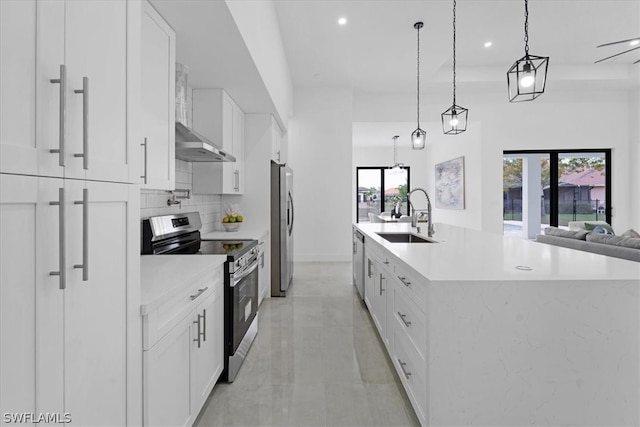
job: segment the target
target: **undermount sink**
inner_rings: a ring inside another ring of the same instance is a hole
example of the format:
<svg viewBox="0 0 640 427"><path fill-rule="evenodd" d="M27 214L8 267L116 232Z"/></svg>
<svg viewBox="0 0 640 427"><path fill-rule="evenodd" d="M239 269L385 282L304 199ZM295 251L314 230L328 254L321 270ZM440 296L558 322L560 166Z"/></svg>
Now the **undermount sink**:
<svg viewBox="0 0 640 427"><path fill-rule="evenodd" d="M390 242L395 243L436 243L435 241L427 239L417 235L409 233L376 233L381 237Z"/></svg>

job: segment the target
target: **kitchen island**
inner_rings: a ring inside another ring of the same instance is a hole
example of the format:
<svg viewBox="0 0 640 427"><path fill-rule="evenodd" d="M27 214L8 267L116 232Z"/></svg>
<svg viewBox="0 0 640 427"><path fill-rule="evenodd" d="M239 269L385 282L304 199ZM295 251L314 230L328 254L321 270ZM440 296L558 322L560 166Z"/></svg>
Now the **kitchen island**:
<svg viewBox="0 0 640 427"><path fill-rule="evenodd" d="M419 235L408 223L355 225L365 236L365 302L422 425L640 425L639 403L640 367L639 337L640 331L640 263L435 223L434 243L391 243L376 233L410 233L426 237L426 224Z"/></svg>

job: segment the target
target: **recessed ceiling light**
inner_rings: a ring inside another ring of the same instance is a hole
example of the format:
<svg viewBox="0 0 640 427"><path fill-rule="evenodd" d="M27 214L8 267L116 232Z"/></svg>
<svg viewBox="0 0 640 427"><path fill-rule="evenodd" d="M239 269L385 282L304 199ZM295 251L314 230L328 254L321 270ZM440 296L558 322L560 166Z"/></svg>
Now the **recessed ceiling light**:
<svg viewBox="0 0 640 427"><path fill-rule="evenodd" d="M490 41L488 41L484 43L484 47L487 48L492 46L492 42Z"/></svg>
<svg viewBox="0 0 640 427"><path fill-rule="evenodd" d="M635 39L637 40L632 40L630 43L631 46L634 46L640 44L640 39Z"/></svg>
<svg viewBox="0 0 640 427"><path fill-rule="evenodd" d="M338 24L341 25L345 25L347 23L347 19L344 17L342 17L338 19Z"/></svg>

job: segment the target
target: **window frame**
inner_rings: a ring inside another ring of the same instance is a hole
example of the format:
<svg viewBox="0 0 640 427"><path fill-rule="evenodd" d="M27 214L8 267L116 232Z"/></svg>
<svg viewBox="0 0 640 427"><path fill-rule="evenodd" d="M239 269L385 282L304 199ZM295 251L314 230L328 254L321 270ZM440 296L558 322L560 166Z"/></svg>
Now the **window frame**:
<svg viewBox="0 0 640 427"><path fill-rule="evenodd" d="M359 223L358 189L360 188L359 181L359 170L380 170L380 177L381 189L382 197L384 198L385 181L384 178L384 171L392 168L388 166L356 166L356 195L355 199L356 215L356 223ZM411 178L410 166L403 166L400 168L407 171L407 189L411 188L410 184ZM385 205L384 200L381 203L381 213L385 211ZM406 214L409 215L410 208L407 202L407 210Z"/></svg>
<svg viewBox="0 0 640 427"><path fill-rule="evenodd" d="M549 220L550 226L558 227L559 221L559 203L558 199L559 189L559 182L558 169L559 159L562 154L600 153L604 153L605 157L605 219L608 224L612 224L612 149L600 148L602 149L569 149L537 150L503 150L503 157L509 155L516 156L519 154L545 154L549 155L550 178L550 216Z"/></svg>

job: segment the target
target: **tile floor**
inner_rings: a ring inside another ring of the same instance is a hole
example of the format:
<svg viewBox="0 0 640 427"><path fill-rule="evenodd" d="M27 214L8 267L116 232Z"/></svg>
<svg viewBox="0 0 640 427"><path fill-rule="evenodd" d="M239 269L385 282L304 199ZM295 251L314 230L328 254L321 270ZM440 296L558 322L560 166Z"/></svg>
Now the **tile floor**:
<svg viewBox="0 0 640 427"><path fill-rule="evenodd" d="M366 309L352 284L351 263L295 263L293 284L285 298L265 299L260 307L259 332L235 382L231 384L217 384L195 425L202 426L417 426L419 423L385 352Z"/></svg>

